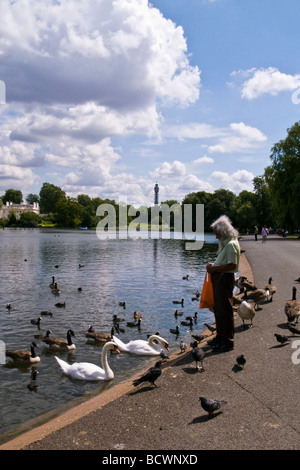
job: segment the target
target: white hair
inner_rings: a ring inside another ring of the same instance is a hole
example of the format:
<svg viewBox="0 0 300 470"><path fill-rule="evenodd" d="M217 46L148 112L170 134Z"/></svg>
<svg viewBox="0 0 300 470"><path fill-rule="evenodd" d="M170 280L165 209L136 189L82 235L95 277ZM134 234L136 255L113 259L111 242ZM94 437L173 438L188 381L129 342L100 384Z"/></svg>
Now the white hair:
<svg viewBox="0 0 300 470"><path fill-rule="evenodd" d="M215 233L216 231L220 236L221 240L225 240L228 238L238 238L239 234L239 232L233 227L231 222L229 218L225 215L222 215L210 225L213 229Z"/></svg>

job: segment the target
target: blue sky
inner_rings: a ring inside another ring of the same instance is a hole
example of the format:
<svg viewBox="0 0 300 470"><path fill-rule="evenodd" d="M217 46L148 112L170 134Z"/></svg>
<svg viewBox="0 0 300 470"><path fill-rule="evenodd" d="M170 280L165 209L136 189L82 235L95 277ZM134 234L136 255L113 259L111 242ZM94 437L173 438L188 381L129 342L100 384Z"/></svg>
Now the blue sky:
<svg viewBox="0 0 300 470"><path fill-rule="evenodd" d="M0 106L0 195L8 188L22 189L23 195L38 193L44 182L54 183L75 198L80 193L118 200L126 199L129 204L152 204L154 183L159 182L160 200L175 199L179 201L188 193L202 190L210 192L224 187L237 194L244 189L251 191L253 177L261 175L269 164L272 145L287 136L287 129L299 120L300 103L299 22L300 5L298 0L156 0L150 3L146 0L43 0L0 0L0 78L6 85L6 100Z"/></svg>

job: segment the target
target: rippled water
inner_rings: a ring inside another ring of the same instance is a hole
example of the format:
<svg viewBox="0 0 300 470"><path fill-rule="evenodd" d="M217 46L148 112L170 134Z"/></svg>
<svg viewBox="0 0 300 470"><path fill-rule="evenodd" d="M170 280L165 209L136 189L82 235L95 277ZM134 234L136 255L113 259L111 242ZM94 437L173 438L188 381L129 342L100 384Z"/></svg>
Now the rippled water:
<svg viewBox="0 0 300 470"><path fill-rule="evenodd" d="M65 337L67 329L72 328L75 333L76 350L71 353L58 353L67 362L86 361L100 364L101 347L88 343L83 333L91 323L97 331L111 332L113 313L132 321L134 310L143 313L142 325L140 330L125 327L125 332L119 335L124 342L137 338L146 339L148 334L158 332L169 341L171 350L177 348L181 338L190 339L190 328L181 326L179 317L177 321L174 315L176 306L171 302L175 299L185 298L184 315L191 315L198 310L198 320L193 331L202 331L204 321L213 321L213 315L207 310L199 310L198 303L191 300L197 290L201 290L206 263L215 257L217 246L214 235L206 235L204 247L197 251L186 251L184 241L180 239L115 239L99 240L94 232L66 231L6 230L0 232L0 260L2 273L0 287L0 340L5 342L7 349L28 349L35 334L39 333L38 327L31 324L30 320L38 318L42 310L52 310L53 317L43 316L40 334L51 328L53 336ZM52 354L44 343L38 342L41 361L38 365L38 392L30 392L26 385L30 382L31 367L12 365L9 357L0 367L0 398L1 402L0 417L0 441L6 438L8 432L17 434L20 425L31 427L29 421L46 413L64 409L76 400L85 399L124 380L153 362L153 358L139 357L122 353L109 356L109 363L115 374L114 380L108 383L76 381L63 375ZM61 291L59 296L54 295L49 286L54 275ZM180 324L180 334L177 339L169 330ZM54 306L58 301L67 303L63 310ZM126 300L126 310L119 306L119 302ZM11 303L11 311L6 308L6 303ZM189 281L181 279L189 273Z"/></svg>

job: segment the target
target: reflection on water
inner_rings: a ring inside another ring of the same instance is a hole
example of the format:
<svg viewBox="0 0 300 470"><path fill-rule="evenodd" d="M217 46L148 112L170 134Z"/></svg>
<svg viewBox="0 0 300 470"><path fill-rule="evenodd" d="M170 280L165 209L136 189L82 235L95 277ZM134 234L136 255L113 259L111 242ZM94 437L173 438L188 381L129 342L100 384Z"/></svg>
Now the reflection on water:
<svg viewBox="0 0 300 470"><path fill-rule="evenodd" d="M82 333L91 325L98 331L110 332L113 325L112 316L116 314L132 322L134 310L143 314L141 329L126 327L126 323L121 325L126 329L118 334L125 343L135 338L147 339L147 335L157 332L169 341L172 350L177 348L182 337L189 340L191 331L180 324L181 317L175 318L173 300L184 298L184 315L191 315L198 310L198 322L194 326L195 331L202 331L204 321L213 321L213 315L207 310L199 311L198 302L192 301L196 291L201 289L204 277L206 263L215 257L217 246L215 236L205 235L205 244L201 250L186 251L184 239L135 238L99 240L94 232L19 230L6 230L0 231L2 276L0 288L0 340L5 342L7 349L29 349L31 342L38 333L44 334L48 328L52 331L52 336L65 337L69 328L74 329L76 349L72 352L59 354L66 362L85 361L100 364L101 346L88 342ZM33 369L29 366L14 366L8 358L5 364L0 365L1 401L0 421L2 434L51 410L66 408L66 404L81 397L88 397L120 382L152 363L154 359L113 353L107 359L115 374L114 381L107 383L76 381L62 375L54 356L43 342L37 340L39 354L41 361L38 365L38 390L32 393L27 387ZM39 327L30 323L32 319L37 319L42 311L51 311L53 316L43 316ZM54 296L50 287L53 275L61 293ZM180 326L180 334L177 338L168 331L176 325ZM55 307L56 302L65 302L65 308ZM125 310L119 305L119 301L127 301ZM189 273L188 281L181 278Z"/></svg>

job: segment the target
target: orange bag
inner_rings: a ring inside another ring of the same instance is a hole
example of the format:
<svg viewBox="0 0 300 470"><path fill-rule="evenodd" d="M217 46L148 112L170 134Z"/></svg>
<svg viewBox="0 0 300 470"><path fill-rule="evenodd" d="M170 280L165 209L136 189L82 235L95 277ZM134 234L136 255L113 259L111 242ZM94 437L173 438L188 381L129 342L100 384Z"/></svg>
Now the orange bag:
<svg viewBox="0 0 300 470"><path fill-rule="evenodd" d="M209 308L207 309L213 310L214 306L213 283L212 285L211 274L207 272L206 273L202 289L199 308Z"/></svg>

